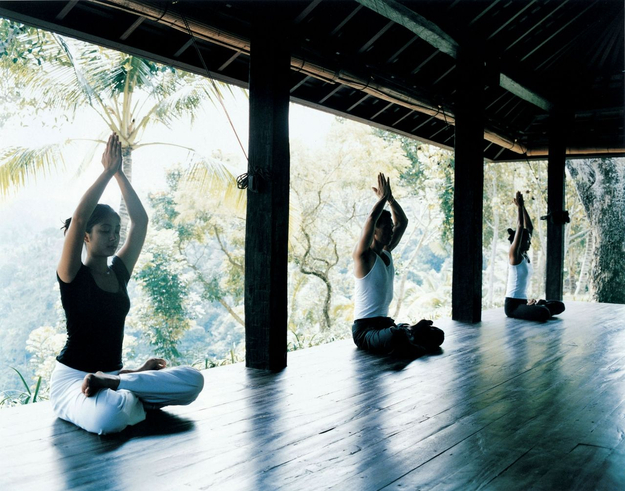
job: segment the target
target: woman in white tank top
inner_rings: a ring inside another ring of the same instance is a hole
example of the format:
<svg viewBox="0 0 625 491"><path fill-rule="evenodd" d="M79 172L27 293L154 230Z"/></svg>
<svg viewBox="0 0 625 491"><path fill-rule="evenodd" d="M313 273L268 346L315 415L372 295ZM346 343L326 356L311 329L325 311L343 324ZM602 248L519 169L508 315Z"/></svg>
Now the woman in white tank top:
<svg viewBox="0 0 625 491"><path fill-rule="evenodd" d="M403 210L392 195L389 178L379 173L377 187L373 187L377 200L365 222L360 238L353 251L355 286L355 319L352 328L353 341L359 348L378 353L417 356L436 349L441 345L444 339L443 331L433 326L431 320L422 320L413 326L398 324L387 315L393 296L394 269L391 252L397 245L403 236L408 220ZM391 211L383 210L388 202Z"/></svg>
<svg viewBox="0 0 625 491"><path fill-rule="evenodd" d="M546 321L551 317L564 311L564 304L559 301L552 301L527 299L527 289L533 270L528 254L533 230L533 225L525 207L522 193L517 191L514 201L517 208L517 230L508 229L511 246L509 252L508 278L505 305L505 312L508 317L539 321Z"/></svg>

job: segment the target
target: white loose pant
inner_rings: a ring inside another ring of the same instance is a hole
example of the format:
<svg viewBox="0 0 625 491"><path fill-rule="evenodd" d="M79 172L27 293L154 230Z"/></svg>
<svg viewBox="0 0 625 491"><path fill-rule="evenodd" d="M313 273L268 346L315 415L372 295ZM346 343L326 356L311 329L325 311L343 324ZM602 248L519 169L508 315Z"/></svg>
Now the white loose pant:
<svg viewBox="0 0 625 491"><path fill-rule="evenodd" d="M146 418L146 409L155 409L170 405L187 405L195 400L203 388L204 380L202 373L191 367L176 367L132 373L121 374L117 390L101 389L93 397L86 397L81 390L83 381L88 372L73 369L57 361L51 377L50 390L50 400L57 416L86 430L100 435L122 431L126 426L137 424ZM105 373L118 375L118 371Z"/></svg>

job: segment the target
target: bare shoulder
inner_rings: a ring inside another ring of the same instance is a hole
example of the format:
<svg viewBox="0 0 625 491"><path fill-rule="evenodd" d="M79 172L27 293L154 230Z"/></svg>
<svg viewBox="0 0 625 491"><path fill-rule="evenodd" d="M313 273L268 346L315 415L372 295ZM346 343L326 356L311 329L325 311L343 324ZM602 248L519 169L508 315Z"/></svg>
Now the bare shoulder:
<svg viewBox="0 0 625 491"><path fill-rule="evenodd" d="M375 263L376 257L375 253L369 249L368 249L361 254L354 254L354 273L357 278L362 278L366 276L373 267Z"/></svg>

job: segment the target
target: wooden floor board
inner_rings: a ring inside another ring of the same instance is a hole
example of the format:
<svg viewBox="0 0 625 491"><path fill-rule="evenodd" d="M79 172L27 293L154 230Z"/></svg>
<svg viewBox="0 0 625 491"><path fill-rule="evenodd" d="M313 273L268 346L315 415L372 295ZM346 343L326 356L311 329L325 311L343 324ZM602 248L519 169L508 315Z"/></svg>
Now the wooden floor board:
<svg viewBox="0 0 625 491"><path fill-rule="evenodd" d="M375 356L355 349L350 339L289 354L289 366L279 373L251 370L240 364L205 371L205 390L191 406L168 408L150 415L148 420L117 435L97 437L55 418L47 402L0 411L0 490L8 490L214 490L323 490L357 491L430 489L434 490L625 489L625 305L571 303L559 319L540 324L505 318L501 309L483 312L483 322L473 325L444 320L436 322L447 333L442 352L412 361Z"/></svg>

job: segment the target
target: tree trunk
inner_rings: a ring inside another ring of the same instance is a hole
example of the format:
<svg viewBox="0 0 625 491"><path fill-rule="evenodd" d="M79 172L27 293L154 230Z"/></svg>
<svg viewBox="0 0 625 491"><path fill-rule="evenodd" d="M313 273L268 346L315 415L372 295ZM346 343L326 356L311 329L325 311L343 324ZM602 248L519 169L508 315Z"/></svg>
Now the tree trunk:
<svg viewBox="0 0 625 491"><path fill-rule="evenodd" d="M604 158L583 160L568 161L567 165L579 196L589 220L594 243L590 273L590 292L593 300L599 302L625 304L625 163L624 159Z"/></svg>
<svg viewBox="0 0 625 491"><path fill-rule="evenodd" d="M493 303L495 276L495 272L497 256L498 241L498 237L500 222L499 209L497 206L493 206L492 236L491 250L490 259L488 279L487 303L486 307L492 307ZM492 194L493 203L497 197L497 182L493 179Z"/></svg>
<svg viewBox="0 0 625 491"><path fill-rule="evenodd" d="M127 228L130 220L125 201L124 201L123 196L120 200L119 212L121 223L119 247L121 248L125 243L127 236ZM122 147L122 170L130 182L132 182L132 148L128 147Z"/></svg>
<svg viewBox="0 0 625 491"><path fill-rule="evenodd" d="M330 309L332 297L332 286L328 275L328 271L324 272L312 270L308 270L300 263L300 272L305 275L312 275L320 279L324 284L326 288L326 292L323 304L322 311L321 327L322 331L326 331L330 329L331 326Z"/></svg>
<svg viewBox="0 0 625 491"><path fill-rule="evenodd" d="M578 279L575 291L574 293L576 296L584 293L587 289L589 274L589 268L592 260L592 256L594 252L594 237L592 233L593 232L589 232L586 239L586 245Z"/></svg>

